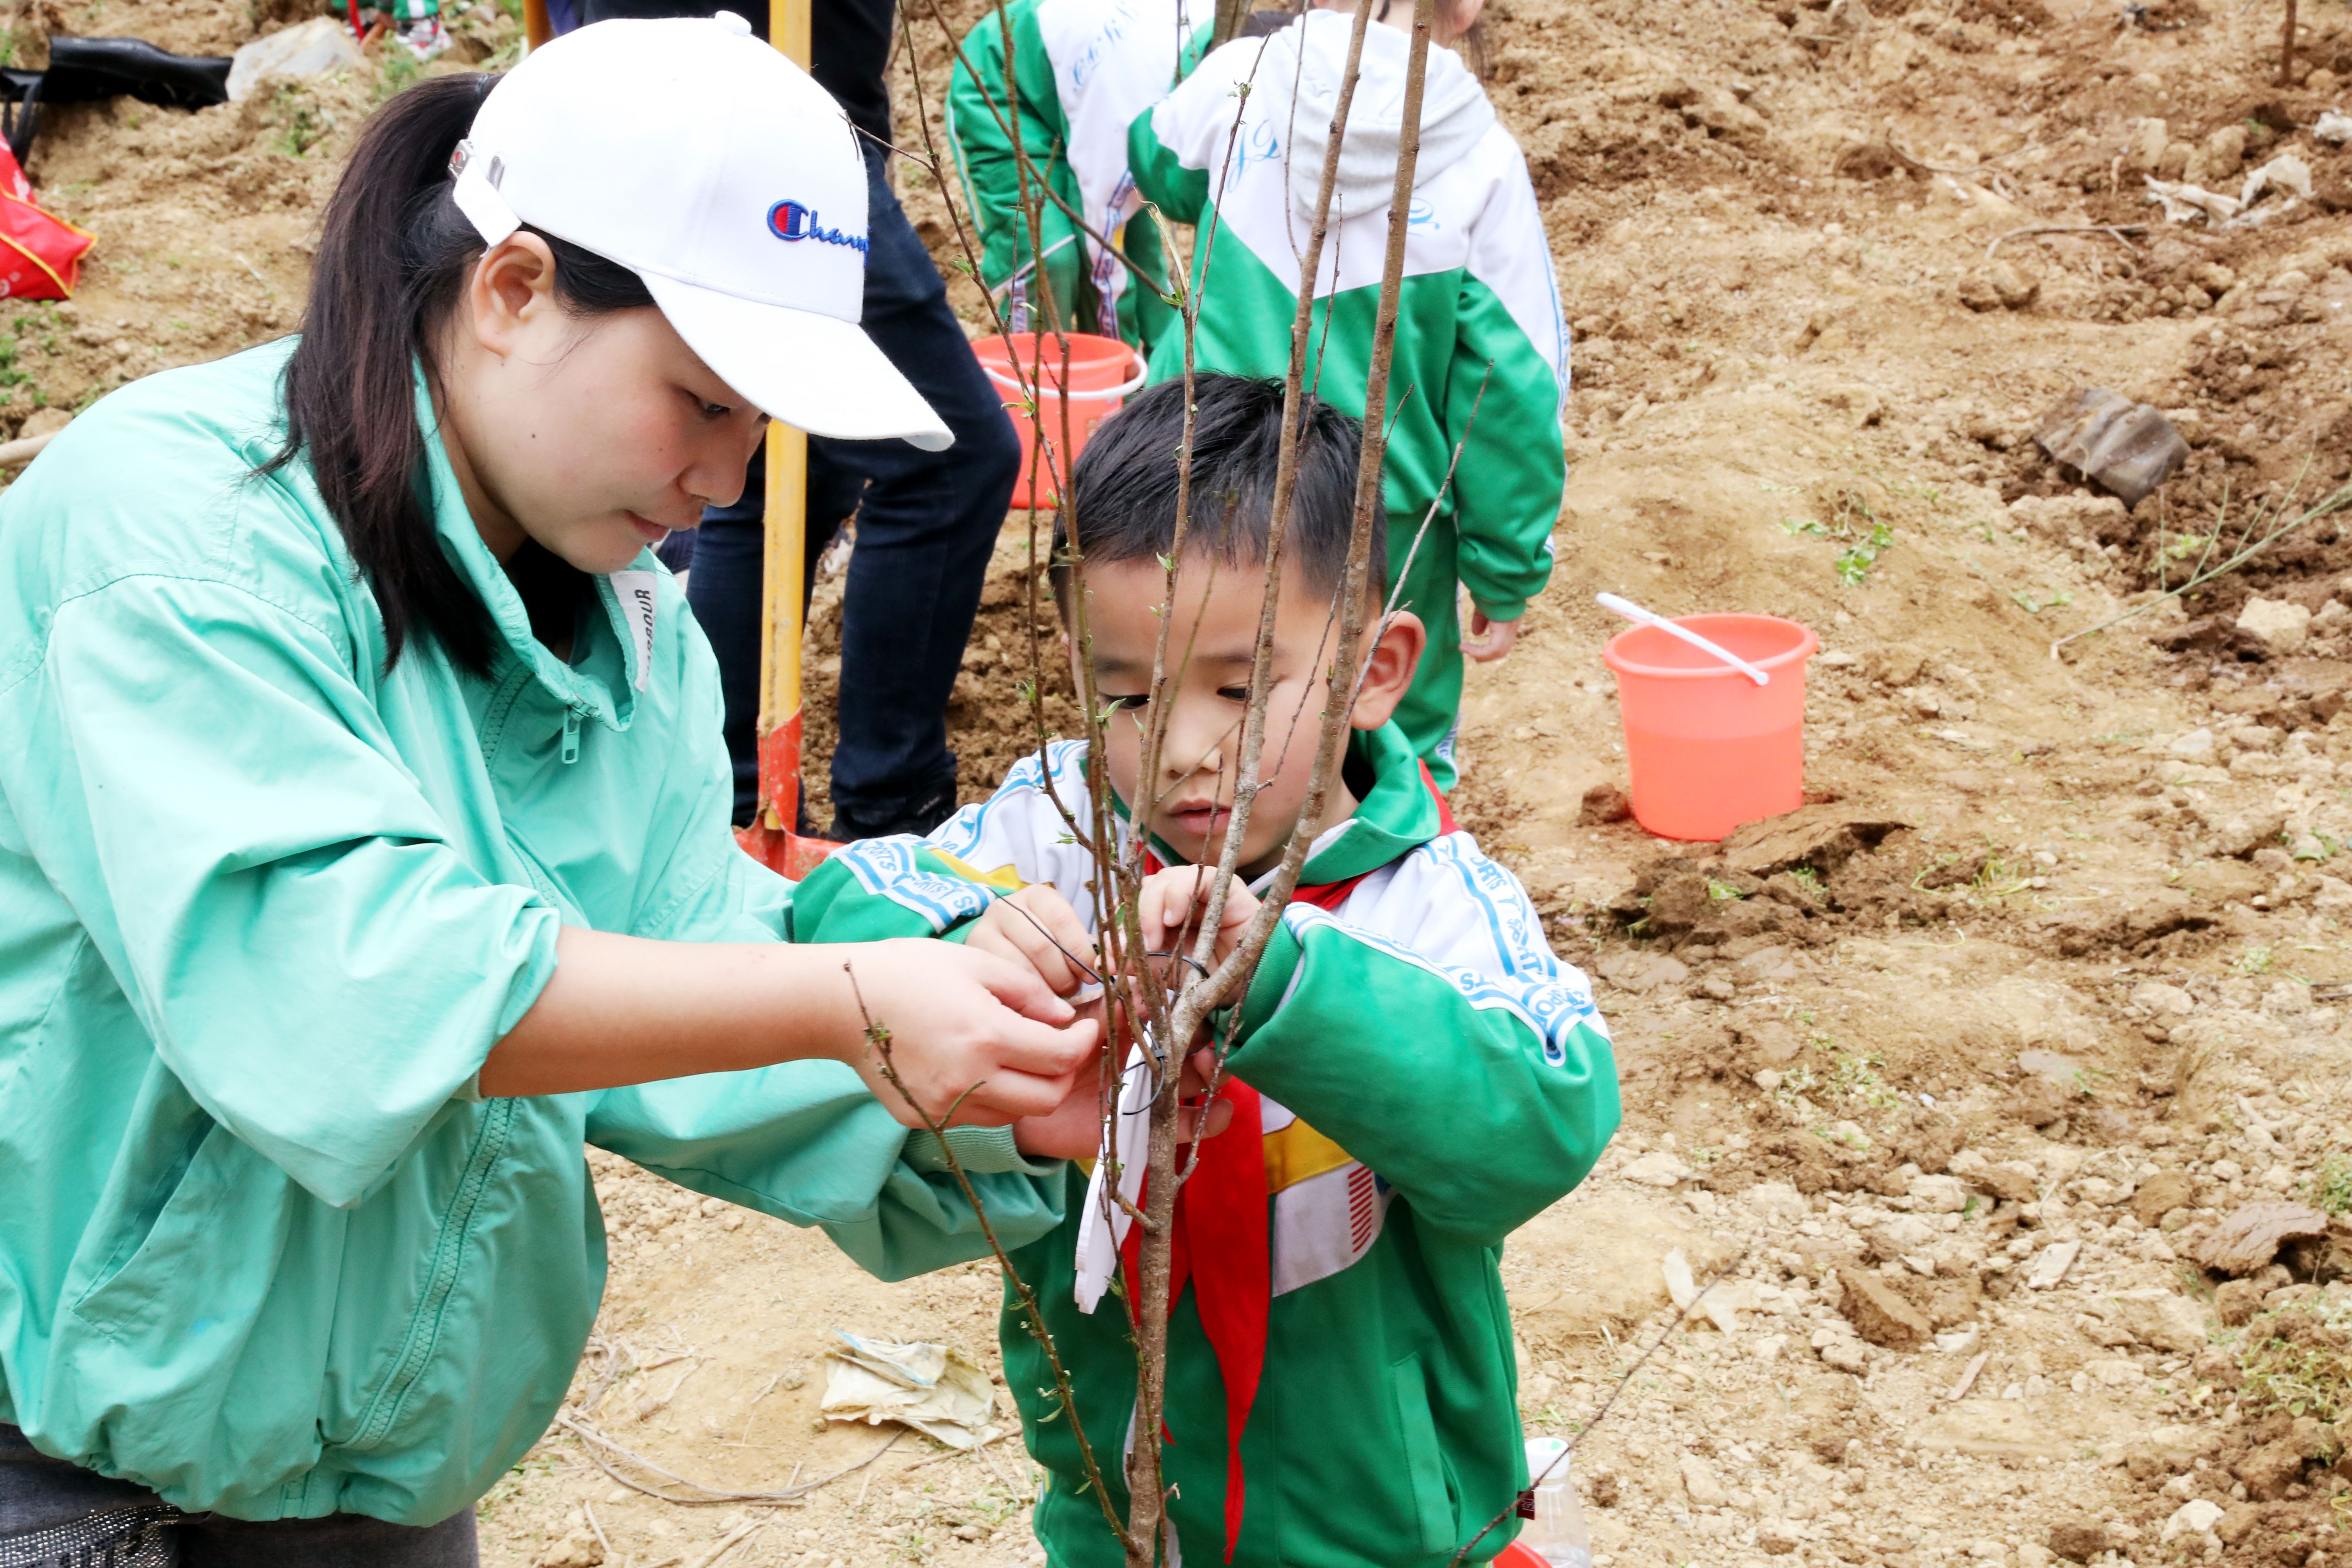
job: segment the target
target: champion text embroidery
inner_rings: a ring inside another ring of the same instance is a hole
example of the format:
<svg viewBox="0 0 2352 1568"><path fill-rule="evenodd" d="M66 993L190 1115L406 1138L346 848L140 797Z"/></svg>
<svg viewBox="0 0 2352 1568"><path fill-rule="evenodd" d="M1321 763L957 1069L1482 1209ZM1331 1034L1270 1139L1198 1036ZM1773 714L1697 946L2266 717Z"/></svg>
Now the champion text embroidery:
<svg viewBox="0 0 2352 1568"><path fill-rule="evenodd" d="M850 247L864 256L868 250L868 240L865 236L849 234L822 225L813 208L795 201L779 201L768 210L767 225L775 237L785 241L814 239L822 243Z"/></svg>

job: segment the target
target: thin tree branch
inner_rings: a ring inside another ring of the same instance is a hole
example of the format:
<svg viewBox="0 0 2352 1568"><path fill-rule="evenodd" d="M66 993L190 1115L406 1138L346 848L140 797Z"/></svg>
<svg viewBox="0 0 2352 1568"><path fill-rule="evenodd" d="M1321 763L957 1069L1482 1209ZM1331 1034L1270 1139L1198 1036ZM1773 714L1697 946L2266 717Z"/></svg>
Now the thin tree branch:
<svg viewBox="0 0 2352 1568"><path fill-rule="evenodd" d="M861 1016L864 1036L874 1051L881 1076L916 1113L937 1143L947 1166L969 1205L997 1262L1046 1357L1055 1380L1055 1393L1076 1442L1088 1481L1108 1523L1125 1546L1130 1546L1085 1432L1072 1384L1034 1294L1000 1242L985 1206L945 1135L945 1127L913 1094L897 1072L891 1054L891 1031L871 1016L850 961L843 963Z"/></svg>
<svg viewBox="0 0 2352 1568"><path fill-rule="evenodd" d="M2126 622L2160 604L2180 597L2205 584L2236 570L2287 533L2306 523L2352 506L2352 485L2347 485L2285 521L2219 563L2200 571L2178 586L2083 630L2057 639L2051 645L2050 657L2055 661L2063 647ZM2292 508L2282 508L2283 516Z"/></svg>
<svg viewBox="0 0 2352 1568"><path fill-rule="evenodd" d="M1728 1276L1746 1260L1749 1251L1746 1249L1716 1271L1687 1302L1683 1304L1654 1342L1621 1376L1595 1414L1569 1439L1566 1448L1538 1475L1530 1478L1530 1489L1541 1484L1559 1464L1567 1462L1577 1446L1605 1417L1630 1382L1665 1342L1714 1287ZM1495 1516L1450 1559L1447 1568L1459 1568L1471 1551L1517 1510L1517 1499Z"/></svg>

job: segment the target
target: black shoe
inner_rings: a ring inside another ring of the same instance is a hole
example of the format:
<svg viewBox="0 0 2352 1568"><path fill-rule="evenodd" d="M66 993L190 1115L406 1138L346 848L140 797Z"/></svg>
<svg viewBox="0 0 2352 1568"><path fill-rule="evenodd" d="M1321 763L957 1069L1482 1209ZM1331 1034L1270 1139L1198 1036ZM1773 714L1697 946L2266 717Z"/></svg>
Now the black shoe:
<svg viewBox="0 0 2352 1568"><path fill-rule="evenodd" d="M957 808L957 790L952 779L910 803L901 804L873 813L856 813L838 806L827 837L844 842L900 835L925 836L952 816Z"/></svg>

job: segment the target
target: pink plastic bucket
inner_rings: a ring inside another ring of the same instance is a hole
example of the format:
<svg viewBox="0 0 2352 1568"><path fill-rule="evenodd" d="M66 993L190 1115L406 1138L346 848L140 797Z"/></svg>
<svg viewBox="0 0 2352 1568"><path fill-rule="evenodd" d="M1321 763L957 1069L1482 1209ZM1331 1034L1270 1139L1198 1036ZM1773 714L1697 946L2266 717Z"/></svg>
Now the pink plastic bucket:
<svg viewBox="0 0 2352 1568"><path fill-rule="evenodd" d="M1631 809L1641 826L1657 837L1685 841L1718 841L1742 824L1791 811L1801 805L1805 662L1819 647L1810 627L1777 617L1751 615L1679 616L1676 621L1768 673L1770 684L1760 688L1735 669L1655 627L1639 626L1610 640L1603 659L1617 676L1631 782Z"/></svg>
<svg viewBox="0 0 2352 1568"><path fill-rule="evenodd" d="M1022 447L1022 467L1012 504L1020 507L1048 507L1057 503L1056 477L1064 478L1097 426L1144 382L1145 365L1134 349L1118 339L1082 333L1024 333L982 338L972 342L974 353L1005 405ZM1038 416L1033 423L1023 390L1024 381L1035 386ZM1041 461L1037 451L1038 425L1042 425L1049 460ZM1065 344L1067 352L1066 388L1065 384Z"/></svg>

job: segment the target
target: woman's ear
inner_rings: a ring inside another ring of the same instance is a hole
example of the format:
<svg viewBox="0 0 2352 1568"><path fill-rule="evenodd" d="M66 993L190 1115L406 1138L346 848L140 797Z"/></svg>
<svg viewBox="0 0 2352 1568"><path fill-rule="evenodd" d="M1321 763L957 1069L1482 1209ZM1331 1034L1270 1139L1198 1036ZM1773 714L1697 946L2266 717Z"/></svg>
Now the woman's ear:
<svg viewBox="0 0 2352 1568"><path fill-rule="evenodd" d="M484 253L470 276L462 299L460 317L483 349L502 359L520 349L526 332L562 317L554 293L555 264L551 249L540 235L520 230Z"/></svg>
<svg viewBox="0 0 2352 1568"><path fill-rule="evenodd" d="M1360 691L1349 716L1351 727L1361 731L1374 730L1388 722L1411 686L1427 641L1426 627L1417 616L1408 611L1399 611L1367 650Z"/></svg>

